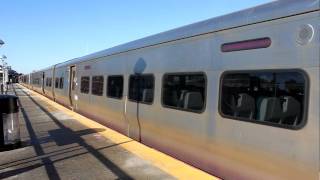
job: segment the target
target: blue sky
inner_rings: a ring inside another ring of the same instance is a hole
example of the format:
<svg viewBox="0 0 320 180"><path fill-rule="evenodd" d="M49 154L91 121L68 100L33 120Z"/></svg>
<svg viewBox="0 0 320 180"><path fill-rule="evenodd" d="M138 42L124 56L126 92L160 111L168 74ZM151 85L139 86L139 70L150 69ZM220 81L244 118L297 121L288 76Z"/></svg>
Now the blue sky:
<svg viewBox="0 0 320 180"><path fill-rule="evenodd" d="M227 0L223 1L205 0L198 1L192 0L163 0L159 1L141 0L116 1L108 0L16 0L1 0L0 5L0 39L4 40L6 44L0 48L0 55L4 54L8 57L7 62L16 70L22 73L26 73L77 57L81 56L105 49L137 39L185 25L240 10L268 2L271 0Z"/></svg>

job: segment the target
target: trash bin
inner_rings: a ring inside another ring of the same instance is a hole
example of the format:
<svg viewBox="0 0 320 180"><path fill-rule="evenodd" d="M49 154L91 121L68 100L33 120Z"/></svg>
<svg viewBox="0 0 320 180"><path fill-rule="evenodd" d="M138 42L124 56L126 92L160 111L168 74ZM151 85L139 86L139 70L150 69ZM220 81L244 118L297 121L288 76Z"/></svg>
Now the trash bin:
<svg viewBox="0 0 320 180"><path fill-rule="evenodd" d="M19 117L18 112L19 114L19 109L17 101L18 101L18 97L13 95L0 95L0 147L4 148L9 147L15 147L20 145L20 132Z"/></svg>

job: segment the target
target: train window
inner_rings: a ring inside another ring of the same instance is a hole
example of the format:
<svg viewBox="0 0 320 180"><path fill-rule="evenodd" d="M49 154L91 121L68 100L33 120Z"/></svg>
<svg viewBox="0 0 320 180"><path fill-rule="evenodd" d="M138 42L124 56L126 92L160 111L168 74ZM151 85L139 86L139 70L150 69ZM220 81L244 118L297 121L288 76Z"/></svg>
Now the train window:
<svg viewBox="0 0 320 180"><path fill-rule="evenodd" d="M48 86L48 78L46 78L45 86Z"/></svg>
<svg viewBox="0 0 320 180"><path fill-rule="evenodd" d="M80 89L81 93L88 94L89 92L90 78L91 77L86 76L85 77L81 77L81 88Z"/></svg>
<svg viewBox="0 0 320 180"><path fill-rule="evenodd" d="M94 95L101 96L103 95L104 77L102 76L93 76L92 79L92 94Z"/></svg>
<svg viewBox="0 0 320 180"><path fill-rule="evenodd" d="M48 78L48 86L51 87L52 85L52 78Z"/></svg>
<svg viewBox="0 0 320 180"><path fill-rule="evenodd" d="M154 90L154 76L152 75L131 75L129 81L129 97L128 95L129 100L143 103L150 104L153 102Z"/></svg>
<svg viewBox="0 0 320 180"><path fill-rule="evenodd" d="M123 95L123 76L109 76L107 82L107 96L111 98L116 98L121 99Z"/></svg>
<svg viewBox="0 0 320 180"><path fill-rule="evenodd" d="M55 88L59 88L59 78L55 78Z"/></svg>
<svg viewBox="0 0 320 180"><path fill-rule="evenodd" d="M35 84L40 85L40 80L41 79L37 78L36 77Z"/></svg>
<svg viewBox="0 0 320 180"><path fill-rule="evenodd" d="M166 107L181 110L194 112L199 113L203 112L205 108L206 92L206 79L205 74L201 73L170 73L170 74L164 74L163 81L162 104Z"/></svg>
<svg viewBox="0 0 320 180"><path fill-rule="evenodd" d="M293 129L300 129L305 123L304 118L306 110L306 97L307 77L300 71L268 71L233 72L228 72L223 74L221 81L220 112L222 115L228 118L254 122L264 124Z"/></svg>
<svg viewBox="0 0 320 180"><path fill-rule="evenodd" d="M75 71L72 71L72 75L71 78L72 76L72 80L71 87L72 91L74 91L76 86L76 80Z"/></svg>
<svg viewBox="0 0 320 180"><path fill-rule="evenodd" d="M64 83L64 78L62 77L60 77L60 81L59 86L60 89L63 89Z"/></svg>

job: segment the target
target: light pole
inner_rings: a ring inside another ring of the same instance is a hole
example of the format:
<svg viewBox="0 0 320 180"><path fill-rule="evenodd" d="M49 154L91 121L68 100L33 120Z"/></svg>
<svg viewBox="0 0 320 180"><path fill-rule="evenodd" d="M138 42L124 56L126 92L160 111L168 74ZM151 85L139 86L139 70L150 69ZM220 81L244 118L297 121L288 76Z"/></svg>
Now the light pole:
<svg viewBox="0 0 320 180"><path fill-rule="evenodd" d="M5 59L6 59L8 58L4 55L3 54L1 58L0 58L2 61L2 85L1 90L3 94L3 91L6 91L6 85L7 75L6 68L7 62L6 64Z"/></svg>
<svg viewBox="0 0 320 180"><path fill-rule="evenodd" d="M0 90L1 94L3 94L4 80L5 77L4 72L5 71L4 68L4 58L3 60L4 56L6 58L4 55L2 58L0 58L2 61L2 84L0 84L1 88L0 86ZM4 41L0 39L0 47L5 44Z"/></svg>

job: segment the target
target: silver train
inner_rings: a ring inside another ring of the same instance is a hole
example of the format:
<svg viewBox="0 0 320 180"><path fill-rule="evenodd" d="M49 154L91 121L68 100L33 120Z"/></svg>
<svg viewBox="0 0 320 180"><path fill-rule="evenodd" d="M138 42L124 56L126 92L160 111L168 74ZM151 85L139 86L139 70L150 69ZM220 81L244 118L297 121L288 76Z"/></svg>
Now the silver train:
<svg viewBox="0 0 320 180"><path fill-rule="evenodd" d="M73 59L20 77L20 82L25 86L36 91L69 108L108 126L142 143L155 148L183 161L219 177L226 179L319 179L320 153L319 124L319 67L320 61L319 44L320 4L318 0L283 0L270 3L190 25L162 33L79 58Z"/></svg>

